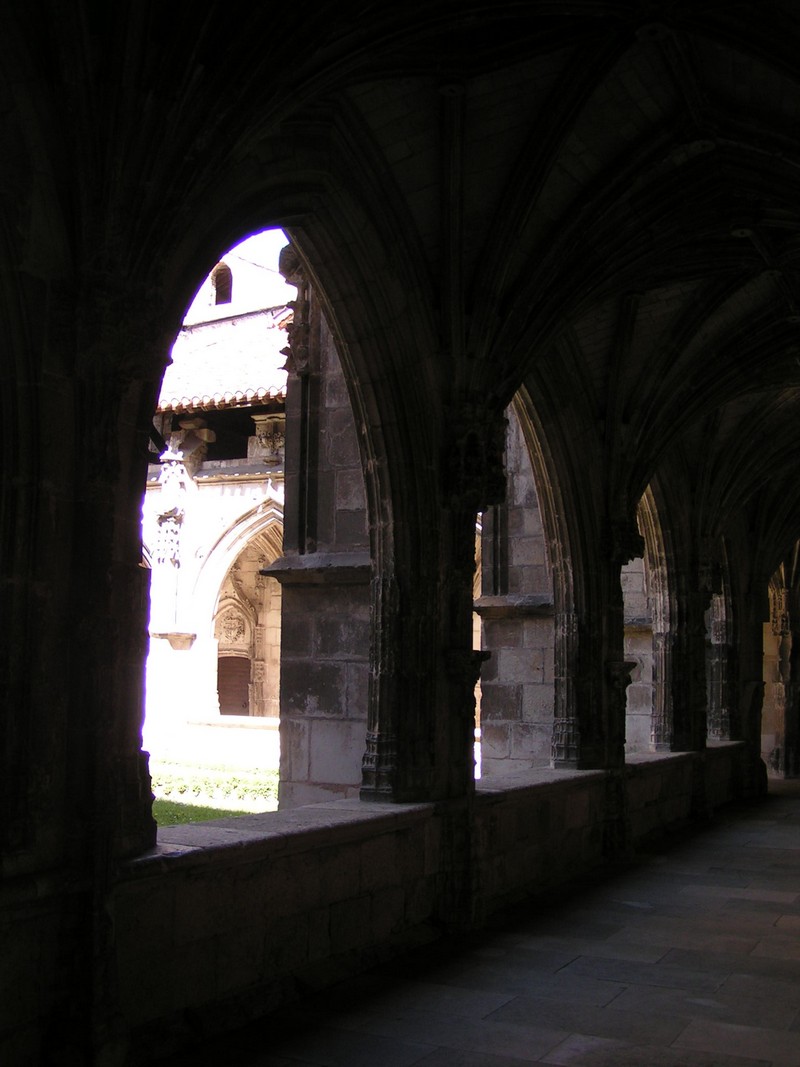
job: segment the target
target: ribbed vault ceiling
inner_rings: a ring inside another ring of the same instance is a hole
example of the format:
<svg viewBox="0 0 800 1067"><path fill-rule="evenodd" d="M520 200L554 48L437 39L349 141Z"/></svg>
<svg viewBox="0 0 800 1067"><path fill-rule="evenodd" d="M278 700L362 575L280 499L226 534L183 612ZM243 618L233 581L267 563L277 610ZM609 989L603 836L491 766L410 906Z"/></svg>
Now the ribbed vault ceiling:
<svg viewBox="0 0 800 1067"><path fill-rule="evenodd" d="M465 3L264 5L187 5L182 19L153 5L34 4L7 27L4 93L29 100L29 125L5 130L9 188L22 190L26 159L53 244L63 249L63 262L85 279L118 271L150 292L175 284L194 257L198 275L184 279L187 294L223 246L258 218L259 202L294 233L352 336L352 373L396 383L412 377L406 406L418 406L421 435L457 397L476 396L502 407L523 383L537 405L539 423L573 449L572 470L601 461L604 494L630 510L653 479L688 478L700 493L703 532L718 535L734 523L764 528L764 512L777 516L761 547L775 559L800 532L800 480L796 475L800 377L800 24L795 3L679 2ZM15 58L35 24L41 25L40 85L17 84ZM104 263L92 259L92 240L110 234ZM14 252L38 269L36 241ZM69 137L59 129L58 114L70 115ZM16 241L14 220L6 218L6 242Z"/></svg>

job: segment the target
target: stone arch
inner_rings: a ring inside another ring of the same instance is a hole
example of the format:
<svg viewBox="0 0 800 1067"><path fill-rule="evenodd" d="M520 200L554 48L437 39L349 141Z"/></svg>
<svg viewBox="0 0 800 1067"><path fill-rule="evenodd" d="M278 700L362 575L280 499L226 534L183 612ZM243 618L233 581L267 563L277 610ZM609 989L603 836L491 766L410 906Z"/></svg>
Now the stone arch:
<svg viewBox="0 0 800 1067"><path fill-rule="evenodd" d="M217 611L217 602L225 577L242 551L253 541L258 538L263 547L268 562L273 562L282 552L283 512L282 498L274 489L272 498L259 503L239 518L220 535L208 553L197 576L193 591L193 600L197 617L208 619L210 628L206 636L212 636L214 619Z"/></svg>

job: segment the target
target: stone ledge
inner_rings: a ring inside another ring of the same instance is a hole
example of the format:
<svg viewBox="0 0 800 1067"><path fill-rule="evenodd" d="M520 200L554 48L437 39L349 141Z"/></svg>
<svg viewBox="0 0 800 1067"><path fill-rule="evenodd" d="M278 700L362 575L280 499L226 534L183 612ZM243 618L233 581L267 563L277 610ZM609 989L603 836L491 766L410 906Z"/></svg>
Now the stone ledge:
<svg viewBox="0 0 800 1067"><path fill-rule="evenodd" d="M721 741L716 740L707 742L706 748L695 751L663 751L630 753L626 756L625 767L644 767L659 763L692 758L709 753L720 752L744 747L744 741Z"/></svg>
<svg viewBox="0 0 800 1067"><path fill-rule="evenodd" d="M371 574L371 564L369 552L317 553L283 556L267 567L259 570L259 574L275 578L281 585L302 584L365 584L369 582Z"/></svg>
<svg viewBox="0 0 800 1067"><path fill-rule="evenodd" d="M546 595L522 595L511 594L499 596L482 596L474 601L473 607L475 612L483 619L499 619L538 616L548 617L554 615L554 606L551 598Z"/></svg>
<svg viewBox="0 0 800 1067"><path fill-rule="evenodd" d="M498 775L494 774L476 781L476 796L488 798L526 790L546 791L583 783L588 779L605 777L606 771L602 769L567 769L540 767Z"/></svg>
<svg viewBox="0 0 800 1067"><path fill-rule="evenodd" d="M371 839L382 833L390 833L432 817L435 811L434 804L392 804L370 803L352 799L305 806L282 812L269 812L159 829L156 847L126 862L121 869L124 877L139 877L162 873L176 867L213 865L222 858L229 862L234 855L243 862L283 854L299 853L319 847L335 846Z"/></svg>

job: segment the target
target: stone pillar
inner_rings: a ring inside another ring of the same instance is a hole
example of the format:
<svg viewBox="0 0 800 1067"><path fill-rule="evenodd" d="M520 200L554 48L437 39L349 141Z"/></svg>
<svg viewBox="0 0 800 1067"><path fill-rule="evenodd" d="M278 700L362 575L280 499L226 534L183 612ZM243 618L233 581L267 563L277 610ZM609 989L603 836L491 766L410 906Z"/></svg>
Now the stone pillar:
<svg viewBox="0 0 800 1067"><path fill-rule="evenodd" d="M735 736L735 648L728 608L724 594L717 593L712 596L710 611L710 640L708 671L708 690L709 694L708 731L709 738L715 740L729 740Z"/></svg>
<svg viewBox="0 0 800 1067"><path fill-rule="evenodd" d="M416 483L423 488L419 515L400 515L380 546L372 587L373 642L371 651L370 708L362 794L365 799L426 800L469 795L473 788L474 689L484 654L472 649L472 620L476 514L503 499L505 484L502 459L506 420L501 413L487 412L482 402L463 402L449 416L438 485L431 484L426 498L422 477ZM402 552L403 564L395 567L395 558Z"/></svg>
<svg viewBox="0 0 800 1067"><path fill-rule="evenodd" d="M551 762L554 767L579 767L581 763L581 736L576 694L582 687L578 685L579 651L580 645L579 634L580 626L577 613L573 611L561 611L555 617L554 694L555 698L554 723Z"/></svg>
<svg viewBox="0 0 800 1067"><path fill-rule="evenodd" d="M785 726L785 744L784 773L787 778L800 777L800 597L796 588L790 588L788 592L788 627L787 644Z"/></svg>
<svg viewBox="0 0 800 1067"><path fill-rule="evenodd" d="M707 732L706 645L706 631L705 614L711 602L711 589L688 589L684 587L677 593L677 625L673 648L673 718L670 745L672 751L700 751L705 748Z"/></svg>
<svg viewBox="0 0 800 1067"><path fill-rule="evenodd" d="M345 554L307 554L300 558L286 555L264 570L281 583L282 603L280 694L280 771L279 804L282 809L324 800L354 797L359 793L366 729L369 629L369 558L366 552Z"/></svg>
<svg viewBox="0 0 800 1067"><path fill-rule="evenodd" d="M673 707L672 673L673 669L673 639L670 633L654 627L653 638L653 669L654 677L653 700L653 716L651 730L651 747L653 751L669 751L671 746Z"/></svg>
<svg viewBox="0 0 800 1067"><path fill-rule="evenodd" d="M584 592L585 607L582 612L567 611L556 614L556 714L552 763L554 767L617 768L624 766L626 690L636 663L624 657L624 606L621 582L621 566L643 553L643 542L634 521L610 522L595 564L594 581ZM587 573L591 578L592 569L587 567Z"/></svg>
<svg viewBox="0 0 800 1067"><path fill-rule="evenodd" d="M370 631L370 562L365 491L357 433L344 377L334 343L304 268L291 245L281 255L280 268L287 280L298 288L287 349L286 460L283 556L259 572L277 579L281 587L280 731L281 757L279 804L282 809L326 799L357 797L361 784L361 767L365 749Z"/></svg>

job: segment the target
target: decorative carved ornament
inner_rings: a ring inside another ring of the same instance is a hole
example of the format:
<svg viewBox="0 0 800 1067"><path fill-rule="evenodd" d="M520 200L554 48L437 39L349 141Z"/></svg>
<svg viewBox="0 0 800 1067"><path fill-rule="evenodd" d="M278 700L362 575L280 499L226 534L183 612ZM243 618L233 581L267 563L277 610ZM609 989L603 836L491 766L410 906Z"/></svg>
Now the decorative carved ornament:
<svg viewBox="0 0 800 1067"><path fill-rule="evenodd" d="M790 632L789 612L788 607L789 593L788 589L780 587L770 589L771 627L774 636L783 636Z"/></svg>
<svg viewBox="0 0 800 1067"><path fill-rule="evenodd" d="M248 643L248 628L247 623L243 615L235 609L228 609L217 621L216 628L218 641L223 648L245 648Z"/></svg>

